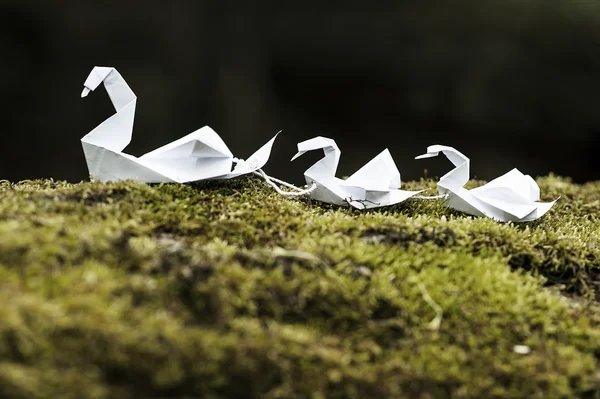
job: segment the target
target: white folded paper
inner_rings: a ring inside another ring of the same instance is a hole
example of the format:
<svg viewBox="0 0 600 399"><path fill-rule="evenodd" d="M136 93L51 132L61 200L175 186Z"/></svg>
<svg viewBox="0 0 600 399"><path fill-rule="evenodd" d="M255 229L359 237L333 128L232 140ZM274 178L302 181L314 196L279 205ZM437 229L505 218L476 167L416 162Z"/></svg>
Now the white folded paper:
<svg viewBox="0 0 600 399"><path fill-rule="evenodd" d="M400 174L387 148L361 168L346 180L338 179L335 175L340 158L341 152L333 139L318 136L298 144L298 153L293 157L292 161L308 151L323 149L326 156L304 172L306 181L309 186L316 184L316 188L309 194L312 198L320 201L338 205L349 205L359 209L374 208L399 203L421 192L400 190L401 182Z"/></svg>
<svg viewBox="0 0 600 399"><path fill-rule="evenodd" d="M554 204L556 200L548 203L538 202L540 198L540 191L539 187L533 178L520 172L516 168L482 186L469 190L462 187L469 181L469 171L470 159L452 147L437 145L429 146L426 154L416 157L416 159L435 157L441 152L451 161L455 168L443 176L438 183L438 193L447 195L447 205L452 208L476 216L486 216L501 221L525 222L534 220L544 215Z"/></svg>
<svg viewBox="0 0 600 399"><path fill-rule="evenodd" d="M240 162L233 169L234 157L219 135L208 126L201 128L171 143L145 154L139 158L122 152L131 141L137 97L116 69L111 67L94 67L84 84L84 89L81 96L85 97L103 82L116 111L117 112L81 139L88 168L92 179L103 181L129 179L133 179L149 183L158 182L175 182L182 183L210 179L228 179L255 171L263 167L269 159L273 143L277 135L252 155L244 162Z"/></svg>

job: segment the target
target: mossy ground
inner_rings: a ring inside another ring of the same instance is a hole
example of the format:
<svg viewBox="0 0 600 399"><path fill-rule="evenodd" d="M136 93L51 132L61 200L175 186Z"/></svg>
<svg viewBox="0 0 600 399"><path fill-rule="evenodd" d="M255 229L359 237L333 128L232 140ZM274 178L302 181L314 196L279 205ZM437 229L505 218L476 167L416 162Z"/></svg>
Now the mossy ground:
<svg viewBox="0 0 600 399"><path fill-rule="evenodd" d="M528 224L502 224L449 211L440 201L410 200L397 206L366 212L280 197L260 180L248 178L191 185L146 185L132 182L71 184L50 181L0 182L0 398L6 398L298 398L591 398L600 396L600 222L600 183L577 185L553 176L538 179L544 199L562 198L544 218ZM410 188L436 186L428 180L407 184ZM530 353L517 353L515 345L529 346Z"/></svg>

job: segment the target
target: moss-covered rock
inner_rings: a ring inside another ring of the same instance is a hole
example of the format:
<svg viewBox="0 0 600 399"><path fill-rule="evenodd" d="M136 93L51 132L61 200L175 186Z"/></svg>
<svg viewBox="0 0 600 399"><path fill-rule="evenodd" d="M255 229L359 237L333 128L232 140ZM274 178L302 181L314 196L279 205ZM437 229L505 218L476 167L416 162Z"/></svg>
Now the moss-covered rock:
<svg viewBox="0 0 600 399"><path fill-rule="evenodd" d="M397 206L366 212L281 197L256 178L188 185L146 185L132 182L71 184L51 181L0 182L0 398L240 398L255 397L278 398L562 398L599 396L600 389L600 290L600 183L577 185L552 176L538 179L544 199L562 198L544 218L528 224L502 224L449 211L440 201L410 200ZM408 187L436 186L433 181L423 180Z"/></svg>

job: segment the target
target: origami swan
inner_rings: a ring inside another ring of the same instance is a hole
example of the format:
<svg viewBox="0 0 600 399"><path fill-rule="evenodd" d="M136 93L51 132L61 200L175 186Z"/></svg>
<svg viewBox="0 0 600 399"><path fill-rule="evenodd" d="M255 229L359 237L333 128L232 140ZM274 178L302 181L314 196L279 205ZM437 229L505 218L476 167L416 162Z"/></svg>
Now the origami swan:
<svg viewBox="0 0 600 399"><path fill-rule="evenodd" d="M102 123L81 139L88 168L92 179L104 181L127 179L134 179L146 182L177 182L182 183L207 179L228 179L255 171L263 167L268 160L273 143L277 135L257 151L246 162L241 162L232 170L234 159L233 155L217 133L207 126L203 127L184 137L148 153L139 158L122 152L131 141L137 97L116 69L111 67L95 67L87 77L81 97L85 97L103 82L115 109L116 113Z"/></svg>
<svg viewBox="0 0 600 399"><path fill-rule="evenodd" d="M349 205L361 209L372 208L395 204L405 200L422 191L408 191L400 190L401 182L400 174L387 148L361 168L346 180L338 179L335 175L340 158L341 152L333 139L318 136L298 144L298 153L293 157L292 161L308 151L323 149L325 155L322 159L305 171L306 182L309 186L316 182L316 189L310 193L311 198L321 201L338 205Z"/></svg>
<svg viewBox="0 0 600 399"><path fill-rule="evenodd" d="M486 216L499 221L507 221L520 222L531 221L541 217L553 206L556 201L545 203L540 202L540 188L531 176L523 174L516 168L482 186L469 190L462 187L469 181L469 171L470 159L452 147L438 145L434 145L427 148L427 153L416 157L416 159L435 157L441 152L451 161L455 168L443 176L438 183L438 193L447 195L447 203L449 207L476 216Z"/></svg>

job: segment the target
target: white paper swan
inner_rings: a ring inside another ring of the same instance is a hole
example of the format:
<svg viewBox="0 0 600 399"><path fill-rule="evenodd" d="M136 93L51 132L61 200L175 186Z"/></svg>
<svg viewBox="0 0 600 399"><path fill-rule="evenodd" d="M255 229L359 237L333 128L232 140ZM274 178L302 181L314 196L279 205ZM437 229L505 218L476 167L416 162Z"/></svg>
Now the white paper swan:
<svg viewBox="0 0 600 399"><path fill-rule="evenodd" d="M339 205L350 205L359 209L374 208L399 203L422 191L410 191L400 190L401 182L400 174L388 150L384 150L347 179L343 180L335 177L341 152L333 139L318 136L298 144L298 153L293 157L292 161L308 151L323 149L325 156L304 172L306 181L309 186L316 182L317 188L310 193L311 198L324 202Z"/></svg>
<svg viewBox="0 0 600 399"><path fill-rule="evenodd" d="M81 97L85 97L103 82L116 112L81 139L88 168L92 179L104 181L128 179L133 179L145 182L177 182L182 183L208 179L227 179L253 172L263 167L268 160L273 143L277 135L257 151L246 162L241 162L232 170L234 163L233 155L217 133L207 126L197 130L180 139L145 154L139 158L122 152L131 141L137 97L116 69L111 67L95 67L87 77Z"/></svg>
<svg viewBox="0 0 600 399"><path fill-rule="evenodd" d="M553 206L556 200L548 203L540 202L540 188L532 177L522 173L516 168L482 186L469 190L462 187L469 181L469 170L470 160L460 152L450 146L434 145L427 148L427 153L416 157L416 159L435 157L441 152L451 161L455 168L441 177L438 183L438 193L447 195L447 205L452 208L476 216L486 216L502 222L508 221L519 222L531 221L541 217Z"/></svg>

